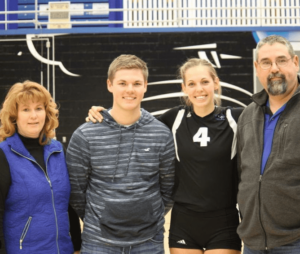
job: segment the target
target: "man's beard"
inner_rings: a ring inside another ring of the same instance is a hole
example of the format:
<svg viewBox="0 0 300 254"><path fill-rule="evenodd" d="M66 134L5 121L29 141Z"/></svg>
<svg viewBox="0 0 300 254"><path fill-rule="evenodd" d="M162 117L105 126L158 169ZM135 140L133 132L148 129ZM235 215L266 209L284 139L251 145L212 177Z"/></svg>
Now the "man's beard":
<svg viewBox="0 0 300 254"><path fill-rule="evenodd" d="M278 73L274 74L270 74L267 79L268 81L268 93L271 95L275 95L273 96L284 94L287 90L287 85L285 75ZM273 78L282 78L279 80L270 80Z"/></svg>

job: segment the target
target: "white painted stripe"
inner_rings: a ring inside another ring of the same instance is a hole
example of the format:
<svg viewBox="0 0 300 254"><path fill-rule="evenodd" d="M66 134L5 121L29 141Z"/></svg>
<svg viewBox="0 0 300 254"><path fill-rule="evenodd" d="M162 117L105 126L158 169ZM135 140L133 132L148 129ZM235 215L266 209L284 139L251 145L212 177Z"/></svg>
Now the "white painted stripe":
<svg viewBox="0 0 300 254"><path fill-rule="evenodd" d="M26 36L26 40L28 48L30 52L35 58L43 63L55 66L59 66L62 72L63 72L68 75L73 76L80 76L80 75L69 72L64 66L62 62L58 61L50 60L45 58L38 53L34 45L32 39L37 35L31 34L27 34Z"/></svg>
<svg viewBox="0 0 300 254"><path fill-rule="evenodd" d="M250 96L254 95L253 94L246 90L237 86L224 82L220 82L220 85L223 87L225 87L233 89L244 93Z"/></svg>
<svg viewBox="0 0 300 254"><path fill-rule="evenodd" d="M181 109L178 113L176 118L172 127L172 131L173 135L174 143L176 155L177 160L180 161L178 154L178 151L176 137L176 132L181 123L183 117L185 112L185 109Z"/></svg>
<svg viewBox="0 0 300 254"><path fill-rule="evenodd" d="M243 57L239 56L231 55L224 54L220 54L220 57L223 59L240 59Z"/></svg>
<svg viewBox="0 0 300 254"><path fill-rule="evenodd" d="M164 81L152 82L148 83L148 85L152 85L167 84L176 84L174 83L179 84L180 84L184 81L182 79L179 79L175 80L168 80Z"/></svg>
<svg viewBox="0 0 300 254"><path fill-rule="evenodd" d="M211 54L218 68L222 68L221 67L218 56L216 51L211 51Z"/></svg>
<svg viewBox="0 0 300 254"><path fill-rule="evenodd" d="M235 99L225 96L221 95L220 98L223 100L225 100L233 102L244 107L246 107L248 106L243 103Z"/></svg>
<svg viewBox="0 0 300 254"><path fill-rule="evenodd" d="M195 46L178 47L174 48L174 50L186 50L201 49L208 49L217 48L217 44L216 43L212 43L212 44L194 45Z"/></svg>
<svg viewBox="0 0 300 254"><path fill-rule="evenodd" d="M171 93L165 94L154 96L148 97L143 99L142 101L148 101L160 99L171 98L175 97L179 97L186 96L183 92L174 92L176 93Z"/></svg>
<svg viewBox="0 0 300 254"><path fill-rule="evenodd" d="M198 55L200 59L204 59L211 63L213 67L215 67L217 66L212 63L211 62L208 58L205 51L198 51Z"/></svg>
<svg viewBox="0 0 300 254"><path fill-rule="evenodd" d="M231 114L231 110L229 108L226 112L226 116L230 126L232 128L234 135L232 143L231 154L231 159L233 159L236 154L237 150L236 152L237 138L237 124Z"/></svg>

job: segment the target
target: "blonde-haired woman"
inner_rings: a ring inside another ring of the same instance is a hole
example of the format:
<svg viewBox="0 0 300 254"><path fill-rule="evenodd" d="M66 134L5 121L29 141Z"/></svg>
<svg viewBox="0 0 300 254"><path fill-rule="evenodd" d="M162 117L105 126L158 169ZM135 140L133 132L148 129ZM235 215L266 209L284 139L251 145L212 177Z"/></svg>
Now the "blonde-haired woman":
<svg viewBox="0 0 300 254"><path fill-rule="evenodd" d="M74 250L69 232L69 219L68 210L69 204L70 186L63 148L61 144L52 138L56 135L54 129L58 127L58 112L56 104L47 90L39 84L29 81L22 83L17 83L11 87L4 101L0 114L1 125L0 130L0 179L0 235L2 233L0 253L15 254L19 253L28 254L38 253L49 254L57 253L62 254L72 254ZM71 224L77 233L75 246L80 247L80 233L78 217Z"/></svg>
<svg viewBox="0 0 300 254"><path fill-rule="evenodd" d="M186 95L186 105L175 107L158 118L169 127L173 132L176 149L175 185L173 197L175 202L172 212L169 237L170 254L239 254L241 250L241 241L236 231L239 223L238 212L236 208L237 188L236 135L237 120L242 110L241 108L235 109L220 106L221 85L216 71L209 61L193 58L185 62L179 69L180 75L183 81L182 90Z"/></svg>

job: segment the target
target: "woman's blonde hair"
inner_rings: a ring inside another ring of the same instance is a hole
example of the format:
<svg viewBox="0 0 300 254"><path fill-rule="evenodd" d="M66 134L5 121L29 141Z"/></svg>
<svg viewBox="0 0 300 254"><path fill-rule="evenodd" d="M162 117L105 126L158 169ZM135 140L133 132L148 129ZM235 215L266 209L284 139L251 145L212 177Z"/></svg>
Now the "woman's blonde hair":
<svg viewBox="0 0 300 254"><path fill-rule="evenodd" d="M31 102L42 102L45 107L46 117L44 126L40 133L39 139L39 143L43 145L47 144L51 138L55 136L55 130L58 126L58 111L57 106L47 89L41 85L37 83L30 81L26 81L22 83L17 83L12 86L7 94L2 106L0 113L0 142L11 136L17 131L17 126L16 122L18 115L18 106L23 103Z"/></svg>
<svg viewBox="0 0 300 254"><path fill-rule="evenodd" d="M188 59L179 69L180 78L183 80L184 86L185 84L185 75L187 70L193 67L200 66L202 66L207 67L211 76L215 83L216 78L218 78L217 72L210 62L204 59L194 58L190 58L192 59ZM221 100L220 98L222 90L220 85L219 84L218 88L215 93L215 94L219 95L214 97L214 101L217 106L220 106L221 104ZM192 106L192 104L190 100L189 100L187 96L183 97L184 103L188 106Z"/></svg>

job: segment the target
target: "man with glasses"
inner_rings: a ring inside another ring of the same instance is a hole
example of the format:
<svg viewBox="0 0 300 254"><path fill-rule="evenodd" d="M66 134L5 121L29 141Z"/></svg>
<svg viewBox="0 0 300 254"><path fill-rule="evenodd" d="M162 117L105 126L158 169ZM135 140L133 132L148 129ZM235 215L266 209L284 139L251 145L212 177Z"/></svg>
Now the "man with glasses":
<svg viewBox="0 0 300 254"><path fill-rule="evenodd" d="M253 95L253 102L247 107L239 118L238 131L238 154L239 186L238 201L242 220L237 232L245 244L244 254L260 254L264 253L277 254L289 253L288 254L300 253L300 134L300 96L299 79L297 73L299 69L299 60L289 41L280 36L272 35L260 41L257 46L254 63L258 77L264 89L260 92Z"/></svg>

